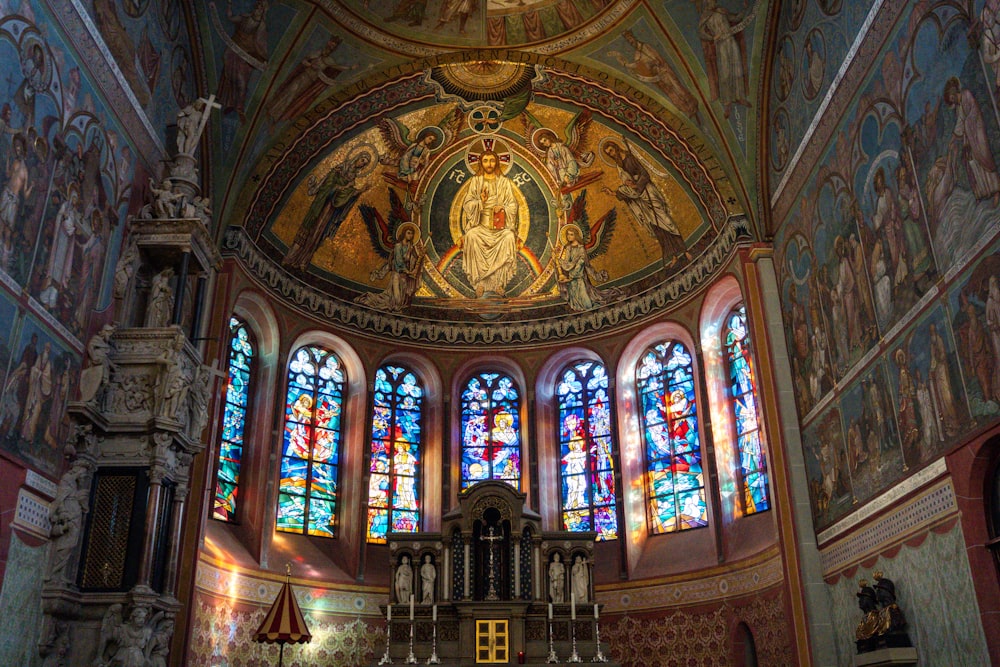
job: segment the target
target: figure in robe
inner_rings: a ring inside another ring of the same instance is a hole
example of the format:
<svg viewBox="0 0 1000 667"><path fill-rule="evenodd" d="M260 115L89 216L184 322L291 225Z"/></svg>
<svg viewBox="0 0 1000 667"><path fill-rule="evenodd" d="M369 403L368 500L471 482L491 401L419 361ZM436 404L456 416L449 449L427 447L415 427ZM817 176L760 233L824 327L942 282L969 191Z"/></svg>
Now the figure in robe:
<svg viewBox="0 0 1000 667"><path fill-rule="evenodd" d="M753 17L756 10L756 4L746 16L740 17L717 5L716 0L701 0L698 34L701 39L713 95L713 99L718 99L723 106L725 118L729 117L735 105L750 106L747 91L745 45L742 32Z"/></svg>
<svg viewBox="0 0 1000 667"><path fill-rule="evenodd" d="M990 145L985 124L979 104L971 91L962 88L958 77L952 77L946 82L943 94L943 100L946 105L955 109L956 119L949 147L949 155L965 167L972 190L977 200L992 198L992 204L995 208L1000 202L1000 179Z"/></svg>
<svg viewBox="0 0 1000 667"><path fill-rule="evenodd" d="M293 70L270 98L267 111L273 122L292 120L308 110L324 91L334 85L334 81L347 67L338 63L333 54L343 40L338 36L332 36L320 49L307 55Z"/></svg>
<svg viewBox="0 0 1000 667"><path fill-rule="evenodd" d="M493 150L486 150L480 155L475 175L470 179L462 202L461 219L462 237L458 243L462 251L462 267L478 297L488 293L504 296L508 282L514 277L521 242L516 231L519 225L520 212L513 181L501 172L499 158Z"/></svg>
<svg viewBox="0 0 1000 667"><path fill-rule="evenodd" d="M267 35L266 16L268 8L268 0L257 0L249 14L234 14L231 0L227 0L226 16L233 25L234 31L227 43L217 97L223 109L223 113L237 112L241 121L245 119L244 112L250 78L256 63L265 62L267 57Z"/></svg>
<svg viewBox="0 0 1000 667"><path fill-rule="evenodd" d="M622 35L626 42L635 50L631 60L614 50L607 55L614 58L638 80L655 86L661 90L667 98L671 102L686 116L700 123L698 100L682 82L673 68L654 47L637 39L631 30L626 30Z"/></svg>
<svg viewBox="0 0 1000 667"><path fill-rule="evenodd" d="M948 364L947 351L942 337L937 331L935 324L931 323L929 329L930 363L928 382L930 387L932 400L937 414L942 434L946 439L958 434L960 428L958 409L952 386Z"/></svg>
<svg viewBox="0 0 1000 667"><path fill-rule="evenodd" d="M313 176L309 180L308 194L315 197L303 220L290 247L282 260L282 264L291 268L303 271L308 267L323 241L334 236L362 192L356 182L362 172L368 168L372 159L368 152L363 152L335 166L319 183Z"/></svg>

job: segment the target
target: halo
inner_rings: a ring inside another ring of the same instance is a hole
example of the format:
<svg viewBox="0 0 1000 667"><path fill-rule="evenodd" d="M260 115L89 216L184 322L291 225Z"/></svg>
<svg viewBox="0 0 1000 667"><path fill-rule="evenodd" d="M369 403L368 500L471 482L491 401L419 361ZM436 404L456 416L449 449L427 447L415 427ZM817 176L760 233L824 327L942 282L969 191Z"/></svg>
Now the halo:
<svg viewBox="0 0 1000 667"><path fill-rule="evenodd" d="M605 147L608 143L612 143L622 149L621 142L616 137L608 136L601 139L598 145L598 153L602 161L603 162L610 167L616 168L620 165L609 161L609 159L605 153Z"/></svg>
<svg viewBox="0 0 1000 667"><path fill-rule="evenodd" d="M20 47L20 58L22 63L31 58L31 52L36 45L41 49L43 60L42 64L41 81L46 89L51 85L53 72L52 56L48 49L46 44L36 32L26 33L28 33L23 35ZM23 63L21 67L23 75L23 67Z"/></svg>
<svg viewBox="0 0 1000 667"><path fill-rule="evenodd" d="M416 136L418 141L421 136L427 133L434 134L436 141L431 147L427 147L429 152L435 152L441 148L444 145L445 137L444 131L437 125L428 125L418 131Z"/></svg>
<svg viewBox="0 0 1000 667"><path fill-rule="evenodd" d="M370 174L376 167L378 163L378 154L377 150L373 144L365 142L358 145L350 151L344 161L347 163L353 163L355 159L363 153L367 152L369 156L369 164L357 174L356 178L362 178Z"/></svg>
<svg viewBox="0 0 1000 667"><path fill-rule="evenodd" d="M477 167L481 154L487 151L491 151L497 155L501 174L506 175L513 163L513 158L505 142L492 136L490 137L485 137L469 145L466 152L465 161L469 169L472 173L476 173Z"/></svg>
<svg viewBox="0 0 1000 667"><path fill-rule="evenodd" d="M583 243L583 236L582 229L575 223L569 223L560 228L559 235L560 244L564 246L568 245L567 232L571 227L576 229L580 242Z"/></svg>
<svg viewBox="0 0 1000 667"><path fill-rule="evenodd" d="M395 234L395 241L400 241L405 230L412 228L414 231L413 243L419 243L421 234L419 226L409 220L400 224L397 228Z"/></svg>
<svg viewBox="0 0 1000 667"><path fill-rule="evenodd" d="M534 149L543 153L547 150L538 145L538 141L543 134L551 135L552 143L558 142L558 137L554 131L548 128L542 127L532 131L530 140Z"/></svg>

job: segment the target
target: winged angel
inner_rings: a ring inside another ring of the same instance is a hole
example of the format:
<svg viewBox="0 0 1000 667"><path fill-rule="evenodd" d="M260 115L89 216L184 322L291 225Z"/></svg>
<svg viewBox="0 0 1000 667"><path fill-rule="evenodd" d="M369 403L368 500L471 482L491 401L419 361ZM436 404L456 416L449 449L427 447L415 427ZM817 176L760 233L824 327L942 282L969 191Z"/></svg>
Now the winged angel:
<svg viewBox="0 0 1000 667"><path fill-rule="evenodd" d="M160 611L149 618L150 608L144 605L137 605L133 607L127 621L122 618L122 604L116 603L109 607L102 620L100 639L94 667L165 667L171 638L174 630L174 620Z"/></svg>
<svg viewBox="0 0 1000 667"><path fill-rule="evenodd" d="M366 224L372 246L384 262L368 276L372 282L383 280L388 274L390 283L381 293L366 293L356 298L356 302L384 311L398 311L410 305L412 298L419 286L425 257L427 240L421 243L419 227L411 220L404 204L394 189L389 188L390 210L386 221L374 206L363 204L358 208Z"/></svg>
<svg viewBox="0 0 1000 667"><path fill-rule="evenodd" d="M601 172L590 173L581 179L580 169L592 166L594 159L594 152L582 150L586 144L586 134L592 118L590 111L584 110L574 116L564 129L565 141L558 136L554 130L544 127L533 118L529 121L537 126L526 143L533 152L545 161L546 167L559 187L559 208L564 212L570 209L573 203L572 192L581 188L601 177Z"/></svg>
<svg viewBox="0 0 1000 667"><path fill-rule="evenodd" d="M380 163L392 167L396 167L396 173L386 172L384 176L388 182L404 190L408 201L415 200L418 184L434 154L443 147L449 145L458 135L464 116L460 109L455 108L452 113L446 115L438 125L428 125L417 132L415 138L411 139L409 127L390 117L382 117L378 123L378 128L388 149L387 153L380 156Z"/></svg>
<svg viewBox="0 0 1000 667"><path fill-rule="evenodd" d="M589 310L608 302L621 298L625 294L621 288L597 288L596 284L606 282L609 278L606 270L599 271L591 266L590 259L605 253L612 237L617 216L617 210L612 208L591 227L586 209L586 190L574 200L568 212L566 225L561 226L559 242L555 249L559 289L571 310L579 311Z"/></svg>

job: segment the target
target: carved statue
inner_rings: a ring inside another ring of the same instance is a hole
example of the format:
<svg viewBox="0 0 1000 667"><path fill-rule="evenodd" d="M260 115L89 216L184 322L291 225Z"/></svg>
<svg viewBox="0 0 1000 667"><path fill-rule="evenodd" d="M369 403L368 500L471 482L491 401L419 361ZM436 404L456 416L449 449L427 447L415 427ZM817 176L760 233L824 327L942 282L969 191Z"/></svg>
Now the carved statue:
<svg viewBox="0 0 1000 667"><path fill-rule="evenodd" d="M144 207L144 212L150 213L150 217L160 219L170 219L176 217L177 212L177 208L183 196L182 193L175 191L173 184L169 178L164 178L158 188L153 179L149 179L149 187L151 195L151 211L147 211Z"/></svg>
<svg viewBox="0 0 1000 667"><path fill-rule="evenodd" d="M565 565L561 562L561 557L559 553L555 553L548 569L550 598L553 603L560 604L564 602L565 577Z"/></svg>
<svg viewBox="0 0 1000 667"><path fill-rule="evenodd" d="M170 325L174 303L174 298L170 283L174 275L173 269L168 267L156 274L153 278L148 301L144 326L149 327L164 327Z"/></svg>
<svg viewBox="0 0 1000 667"><path fill-rule="evenodd" d="M159 416L177 420L181 407L186 405L190 379L186 375L184 367L181 361L181 352L184 342L184 338L178 337L173 347L165 351L158 360L163 366L160 377L160 385L162 389Z"/></svg>
<svg viewBox="0 0 1000 667"><path fill-rule="evenodd" d="M111 340L116 328L114 324L106 324L88 341L87 350L90 366L81 372L80 381L80 401L87 403L99 403L105 392L113 372L116 367L111 358L113 347Z"/></svg>
<svg viewBox="0 0 1000 667"><path fill-rule="evenodd" d="M207 99L199 98L179 111L177 117L177 148L179 154L193 156L196 150L212 109L220 107L213 95Z"/></svg>
<svg viewBox="0 0 1000 667"><path fill-rule="evenodd" d="M860 610L865 614L862 620L858 625L856 629L856 640L867 640L874 636L877 631L879 619L878 612L878 605L874 589L871 587L866 579L859 580L859 590L856 595Z"/></svg>
<svg viewBox="0 0 1000 667"><path fill-rule="evenodd" d="M175 626L173 618L164 618L157 627L153 628L153 632L149 643L147 647L147 661L148 667L166 667L170 649L170 645Z"/></svg>
<svg viewBox="0 0 1000 667"><path fill-rule="evenodd" d="M159 612L150 619L150 608L145 605L134 605L127 621L122 621L122 604L113 604L108 609L102 622L98 653L91 667L150 667L159 663L152 662L153 651L158 651L157 660L166 655L160 646L162 642L166 632L172 635L173 629L173 620L164 618L163 612Z"/></svg>
<svg viewBox="0 0 1000 667"><path fill-rule="evenodd" d="M52 539L52 550L51 567L45 580L72 581L73 572L67 572L67 568L79 540L84 515L87 510L87 503L89 492L87 481L91 466L88 462L82 459L77 459L61 478L50 511L50 535Z"/></svg>
<svg viewBox="0 0 1000 667"><path fill-rule="evenodd" d="M139 256L139 251L137 245L133 242L128 242L125 247L117 262L113 282L113 296L116 300L124 298L129 285L137 269Z"/></svg>
<svg viewBox="0 0 1000 667"><path fill-rule="evenodd" d="M587 561L582 555L577 555L571 570L571 583L573 594L577 603L585 603L589 602L589 570Z"/></svg>
<svg viewBox="0 0 1000 667"><path fill-rule="evenodd" d="M395 574L395 590L398 603L408 603L413 590L413 572L410 564L410 560L409 556L405 555L401 558L401 563L398 567Z"/></svg>
<svg viewBox="0 0 1000 667"><path fill-rule="evenodd" d="M433 604L434 600L434 590L436 578L436 567L431 561L431 556L426 554L420 570L421 582L422 604Z"/></svg>
<svg viewBox="0 0 1000 667"><path fill-rule="evenodd" d="M212 371L210 367L202 365L197 368L195 378L190 387L188 397L189 419L189 435L194 438L199 438L207 423L208 417L208 404L212 381Z"/></svg>
<svg viewBox="0 0 1000 667"><path fill-rule="evenodd" d="M66 657L70 646L70 641L67 623L46 615L43 619L41 638L39 645L39 654L43 657L42 667L67 667Z"/></svg>

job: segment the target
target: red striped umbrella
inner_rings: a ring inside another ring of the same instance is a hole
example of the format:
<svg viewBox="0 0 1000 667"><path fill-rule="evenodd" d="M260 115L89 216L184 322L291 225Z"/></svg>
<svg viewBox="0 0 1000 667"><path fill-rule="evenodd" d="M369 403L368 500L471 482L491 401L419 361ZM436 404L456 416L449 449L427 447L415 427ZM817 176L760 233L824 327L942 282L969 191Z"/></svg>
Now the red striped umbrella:
<svg viewBox="0 0 1000 667"><path fill-rule="evenodd" d="M267 615L254 635L254 641L264 643L276 643L280 644L279 659L279 667L283 661L283 648L286 643L307 643L311 641L311 636L290 585L290 566L287 566L286 580L283 584Z"/></svg>

